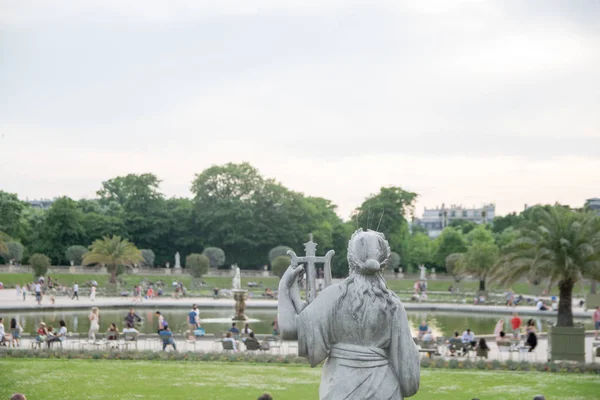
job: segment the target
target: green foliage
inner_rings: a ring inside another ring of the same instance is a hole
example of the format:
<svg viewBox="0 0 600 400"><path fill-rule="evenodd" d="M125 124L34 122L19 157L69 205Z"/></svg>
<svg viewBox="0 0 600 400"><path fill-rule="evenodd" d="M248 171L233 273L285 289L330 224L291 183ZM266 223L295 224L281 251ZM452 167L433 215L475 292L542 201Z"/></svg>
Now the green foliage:
<svg viewBox="0 0 600 400"><path fill-rule="evenodd" d="M405 264L415 270L420 264L429 265L433 260L433 242L427 234L422 233L413 233L409 238L408 244L407 259L405 259Z"/></svg>
<svg viewBox="0 0 600 400"><path fill-rule="evenodd" d="M519 225L523 222L523 217L517 213L513 212L508 214L505 216L498 216L493 219L492 224L492 231L497 234L502 232L509 228L517 229Z"/></svg>
<svg viewBox="0 0 600 400"><path fill-rule="evenodd" d="M436 238L436 252L434 258L434 262L439 266L445 265L446 258L451 254L456 253L464 253L467 249L466 245L467 245L466 241L461 231L451 227L446 227L438 238Z"/></svg>
<svg viewBox="0 0 600 400"><path fill-rule="evenodd" d="M387 266L393 270L398 269L401 263L401 258L399 254L395 252L391 252L389 259L387 263Z"/></svg>
<svg viewBox="0 0 600 400"><path fill-rule="evenodd" d="M50 266L50 259L46 255L37 253L32 255L29 259L29 263L33 270L34 277L41 277L46 275L47 271Z"/></svg>
<svg viewBox="0 0 600 400"><path fill-rule="evenodd" d="M379 230L385 234L390 246L398 252L403 259L406 259L408 254L408 239L410 234L407 217L414 215L414 207L418 194L406 191L399 187L384 188L380 189L379 193L371 196L364 201L352 218L353 224L364 228L375 229L379 226Z"/></svg>
<svg viewBox="0 0 600 400"><path fill-rule="evenodd" d="M207 273L208 273L210 265L210 261L208 257L202 254L192 253L186 257L186 269L190 269L192 276L196 278L200 278Z"/></svg>
<svg viewBox="0 0 600 400"><path fill-rule="evenodd" d="M142 256L143 260L143 265L147 267L154 267L155 254L152 250L148 249L141 249L140 252Z"/></svg>
<svg viewBox="0 0 600 400"><path fill-rule="evenodd" d="M492 269L497 263L499 255L499 249L492 241L492 243L484 241L476 241L471 244L466 252L461 259L459 266L461 271L466 274L471 274L477 277L480 282L479 291L486 291L486 280Z"/></svg>
<svg viewBox="0 0 600 400"><path fill-rule="evenodd" d="M81 265L84 253L85 254L89 250L85 247L80 245L75 245L73 246L69 246L66 251L65 254L66 259L70 262L72 262L76 265Z"/></svg>
<svg viewBox="0 0 600 400"><path fill-rule="evenodd" d="M29 205L19 200L16 194L8 193L0 190L0 230L10 236L16 239L22 239L23 235L23 227L22 214L25 208Z"/></svg>
<svg viewBox="0 0 600 400"><path fill-rule="evenodd" d="M82 262L84 265L99 264L104 264L107 268L110 274L110 278L109 283L116 284L117 269L119 265L130 265L144 260L140 252L134 244L118 236L106 237L94 241L90 247L90 251L85 254Z"/></svg>
<svg viewBox="0 0 600 400"><path fill-rule="evenodd" d="M13 260L20 263L22 261L23 257L24 250L24 246L17 242L11 241L7 243L6 244L7 250L8 250L5 255L7 260Z"/></svg>
<svg viewBox="0 0 600 400"><path fill-rule="evenodd" d="M10 236L9 236L3 232L0 231L0 254L8 254L8 242L12 240L11 239Z"/></svg>
<svg viewBox="0 0 600 400"><path fill-rule="evenodd" d="M539 276L550 278L550 286L557 282L560 291L557 322L557 326L573 326L572 303L572 293L574 285L583 277L600 280L600 217L593 213L574 211L560 205L537 207L529 209L524 221L519 230L519 237L505 248L502 260L494 276L501 284L511 284L523 277Z"/></svg>
<svg viewBox="0 0 600 400"><path fill-rule="evenodd" d="M80 243L84 242L84 231L81 223L83 215L76 202L67 197L63 197L56 200L49 209L43 224L41 234L42 246L44 253L48 255L55 264L66 264L65 254L67 247L74 243Z"/></svg>
<svg viewBox="0 0 600 400"><path fill-rule="evenodd" d="M278 256L273 260L271 264L273 273L280 278L281 278L291 263L291 258L288 256Z"/></svg>
<svg viewBox="0 0 600 400"><path fill-rule="evenodd" d="M224 266L226 258L225 253L223 250L217 247L208 247L204 249L202 254L209 258L210 266L212 268L219 268Z"/></svg>
<svg viewBox="0 0 600 400"><path fill-rule="evenodd" d="M268 254L269 263L272 263L274 259L280 256L286 256L288 251L293 249L287 246L280 245L271 249Z"/></svg>
<svg viewBox="0 0 600 400"><path fill-rule="evenodd" d="M445 262L445 266L447 273L451 275L456 282L459 282L461 279L460 268L460 264L465 254L459 253L454 253L449 255L448 255Z"/></svg>
<svg viewBox="0 0 600 400"><path fill-rule="evenodd" d="M460 219L454 219L456 220L452 220L449 224L450 227L456 228L462 232L465 235L472 231L472 230L476 228L477 224L474 222L466 220Z"/></svg>

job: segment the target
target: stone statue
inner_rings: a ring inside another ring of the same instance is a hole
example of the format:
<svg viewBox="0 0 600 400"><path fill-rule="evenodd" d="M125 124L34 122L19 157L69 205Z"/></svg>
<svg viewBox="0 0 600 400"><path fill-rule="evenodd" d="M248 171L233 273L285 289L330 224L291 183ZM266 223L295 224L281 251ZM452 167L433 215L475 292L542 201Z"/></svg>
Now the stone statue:
<svg viewBox="0 0 600 400"><path fill-rule="evenodd" d="M174 268L181 268L180 261L180 255L178 251L175 255L175 264Z"/></svg>
<svg viewBox="0 0 600 400"><path fill-rule="evenodd" d="M319 393L321 400L399 400L413 395L418 391L420 378L420 363L418 350L414 342L405 310L396 294L387 288L381 269L390 256L390 248L382 233L358 230L351 237L348 246L349 277L339 284L328 286L309 305L301 301L297 278L304 273L302 265L289 267L279 283L278 322L284 339L292 340L297 339L299 356L308 358L312 368L325 360Z"/></svg>
<svg viewBox="0 0 600 400"><path fill-rule="evenodd" d="M240 290L241 288L241 278L240 269L241 268L237 267L235 269L235 274L232 280L232 286L233 290Z"/></svg>
<svg viewBox="0 0 600 400"><path fill-rule="evenodd" d="M419 267L420 271L420 280L426 280L426 273L427 269L424 265L420 265Z"/></svg>

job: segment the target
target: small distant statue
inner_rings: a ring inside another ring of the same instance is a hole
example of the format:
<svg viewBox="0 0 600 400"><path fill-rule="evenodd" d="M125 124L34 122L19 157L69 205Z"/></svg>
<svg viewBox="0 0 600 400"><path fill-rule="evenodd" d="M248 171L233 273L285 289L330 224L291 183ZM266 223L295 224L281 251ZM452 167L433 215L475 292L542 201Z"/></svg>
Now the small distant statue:
<svg viewBox="0 0 600 400"><path fill-rule="evenodd" d="M170 267L170 263L168 262L166 262L166 268L169 269Z"/></svg>
<svg viewBox="0 0 600 400"><path fill-rule="evenodd" d="M427 268L424 265L420 265L419 267L420 271L420 280L424 280L428 279L426 277Z"/></svg>
<svg viewBox="0 0 600 400"><path fill-rule="evenodd" d="M278 322L284 339L291 340L297 339L299 356L308 358L312 368L325 360L319 392L320 400L401 400L418 392L420 377L420 360L404 307L396 294L387 288L382 269L392 253L383 233L359 230L352 235L348 245L349 276L342 283L328 286L309 304L302 302L297 278L304 274L303 266L289 267L280 281L278 304Z"/></svg>
<svg viewBox="0 0 600 400"><path fill-rule="evenodd" d="M181 268L180 259L180 255L178 251L175 255L175 267L173 268Z"/></svg>
<svg viewBox="0 0 600 400"><path fill-rule="evenodd" d="M241 268L237 267L235 269L235 274L232 280L232 286L233 290L240 290L241 288L241 276L240 269Z"/></svg>

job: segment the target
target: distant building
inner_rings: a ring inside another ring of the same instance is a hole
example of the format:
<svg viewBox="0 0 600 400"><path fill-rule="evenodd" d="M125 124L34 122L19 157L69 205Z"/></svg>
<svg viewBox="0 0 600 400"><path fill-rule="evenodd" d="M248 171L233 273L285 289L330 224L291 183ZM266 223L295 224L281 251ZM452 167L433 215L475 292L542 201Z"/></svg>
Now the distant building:
<svg viewBox="0 0 600 400"><path fill-rule="evenodd" d="M585 208L587 208L587 209L595 211L600 215L600 198L592 198L587 200L586 199Z"/></svg>
<svg viewBox="0 0 600 400"><path fill-rule="evenodd" d="M42 200L26 200L26 202L32 206L34 208L43 209L45 210L50 208L54 201L55 200L44 199L40 199Z"/></svg>
<svg viewBox="0 0 600 400"><path fill-rule="evenodd" d="M478 208L466 208L460 205L453 205L446 207L443 203L441 207L429 209L425 208L422 217L414 220L414 224L424 227L427 231L430 237L434 238L440 235L442 230L454 220L464 220L473 222L478 224L492 221L495 216L495 204L490 203Z"/></svg>

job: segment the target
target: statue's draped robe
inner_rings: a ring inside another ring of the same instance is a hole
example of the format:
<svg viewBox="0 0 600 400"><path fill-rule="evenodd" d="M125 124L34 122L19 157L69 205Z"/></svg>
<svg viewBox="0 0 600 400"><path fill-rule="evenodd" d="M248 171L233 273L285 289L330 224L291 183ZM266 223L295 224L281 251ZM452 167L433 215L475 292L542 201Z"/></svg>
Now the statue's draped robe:
<svg viewBox="0 0 600 400"><path fill-rule="evenodd" d="M299 355L307 358L313 367L326 359L319 391L321 400L341 400L345 399L360 400L395 400L414 395L419 387L420 370L418 350L413 340L405 311L399 300L395 297L396 310L393 314L389 304L387 313L372 303L369 297L364 298L366 304L354 318L353 306L347 297L340 301L342 290L339 285L332 285L325 290L297 316L297 323Z"/></svg>

